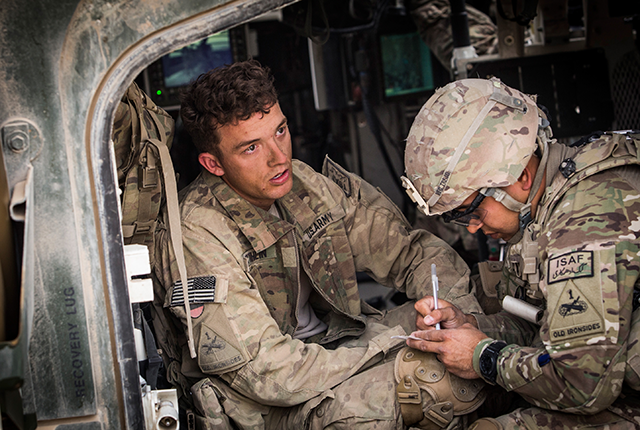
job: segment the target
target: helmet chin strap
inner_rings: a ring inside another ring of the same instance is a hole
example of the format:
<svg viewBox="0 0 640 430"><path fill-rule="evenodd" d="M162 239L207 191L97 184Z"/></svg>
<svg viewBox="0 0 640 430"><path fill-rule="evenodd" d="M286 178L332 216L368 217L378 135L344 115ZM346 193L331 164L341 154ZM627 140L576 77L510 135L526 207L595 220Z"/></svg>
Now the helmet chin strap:
<svg viewBox="0 0 640 430"><path fill-rule="evenodd" d="M507 242L511 244L519 242L526 228L533 220L531 212L531 208L532 202L538 192L544 176L545 168L548 157L548 144L546 134L538 132L537 141L542 153L542 158L540 162L526 203L519 202L511 196L502 188L484 188L478 191L488 197L493 197L495 201L499 202L509 210L519 214L519 231Z"/></svg>
<svg viewBox="0 0 640 430"><path fill-rule="evenodd" d="M517 202L520 206L518 210L510 209L503 201L503 205L509 209L519 213L519 230L512 238L507 241L510 244L518 243L521 240L525 230L533 220L531 209L532 202L538 192L545 174L545 169L549 153L547 136L544 129L540 126L537 138L538 145L542 152L542 158L540 161L532 186L531 191L525 204ZM515 201L515 199L508 197L513 201Z"/></svg>

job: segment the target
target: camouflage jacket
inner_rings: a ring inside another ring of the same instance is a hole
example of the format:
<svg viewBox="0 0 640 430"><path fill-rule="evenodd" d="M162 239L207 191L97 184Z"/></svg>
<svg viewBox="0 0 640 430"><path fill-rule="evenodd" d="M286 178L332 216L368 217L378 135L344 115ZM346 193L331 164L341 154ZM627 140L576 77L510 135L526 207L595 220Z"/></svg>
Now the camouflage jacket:
<svg viewBox="0 0 640 430"><path fill-rule="evenodd" d="M368 272L378 283L406 292L410 298L421 297L431 292L430 275L431 262L437 264L443 298L455 301L458 296L464 301L468 285L468 266L442 241L424 230L412 230L396 206L378 190L327 159L324 170L334 181L295 159L293 163L293 189L276 203L283 219L273 216L242 199L220 178L204 172L180 195L184 250L189 280L189 294L198 362L183 353L182 373L190 377L203 377L208 374L218 375L239 393L261 404L277 406L291 406L311 399L379 360L391 349L405 343L389 336L404 333L401 327L382 328L371 334L363 314L375 311L360 301L356 279L356 271ZM309 299L316 313L328 326L326 332L306 342L291 338L297 327L297 299L301 269L310 277L314 292ZM164 263L163 284L169 286L164 303L186 326L182 287L169 246L162 249ZM336 340L355 340L366 330L367 334L357 346L336 347Z"/></svg>
<svg viewBox="0 0 640 430"><path fill-rule="evenodd" d="M640 172L637 156L637 141L622 135L604 135L580 149L576 154L555 165L547 164L547 184L533 222L528 229L537 246L533 252L539 274L524 274L525 260L533 255L522 246L525 239L510 248L508 262L499 288L502 293L518 296L545 309L539 327L503 311L492 316L476 316L480 329L488 335L511 343L499 354L497 383L522 395L529 402L540 407L572 413L591 414L609 407L619 396L623 383L632 311L633 290L638 284L640 265Z"/></svg>

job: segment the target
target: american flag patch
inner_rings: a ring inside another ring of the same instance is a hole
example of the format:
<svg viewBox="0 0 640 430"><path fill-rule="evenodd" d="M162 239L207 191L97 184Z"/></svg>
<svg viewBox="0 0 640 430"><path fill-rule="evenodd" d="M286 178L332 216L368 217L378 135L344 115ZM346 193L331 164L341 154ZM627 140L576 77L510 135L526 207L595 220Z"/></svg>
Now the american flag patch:
<svg viewBox="0 0 640 430"><path fill-rule="evenodd" d="M188 278L188 295L190 304L199 303L209 303L215 301L216 289L216 276L207 276L205 277ZM171 306L180 306L184 305L184 298L182 282L183 281L179 280L175 282L171 298Z"/></svg>

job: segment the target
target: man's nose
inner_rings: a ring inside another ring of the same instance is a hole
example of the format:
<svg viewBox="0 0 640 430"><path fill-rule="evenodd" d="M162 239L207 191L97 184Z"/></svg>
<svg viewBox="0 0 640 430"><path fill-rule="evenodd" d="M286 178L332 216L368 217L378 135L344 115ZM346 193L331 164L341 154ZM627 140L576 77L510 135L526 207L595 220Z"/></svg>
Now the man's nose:
<svg viewBox="0 0 640 430"><path fill-rule="evenodd" d="M274 138L269 145L270 149L270 163L273 165L277 165L286 163L288 161L288 157L286 151L285 144L277 142Z"/></svg>
<svg viewBox="0 0 640 430"><path fill-rule="evenodd" d="M477 224L471 224L466 227L466 228L469 232L473 234L477 232L482 226L483 225L482 222L478 222Z"/></svg>

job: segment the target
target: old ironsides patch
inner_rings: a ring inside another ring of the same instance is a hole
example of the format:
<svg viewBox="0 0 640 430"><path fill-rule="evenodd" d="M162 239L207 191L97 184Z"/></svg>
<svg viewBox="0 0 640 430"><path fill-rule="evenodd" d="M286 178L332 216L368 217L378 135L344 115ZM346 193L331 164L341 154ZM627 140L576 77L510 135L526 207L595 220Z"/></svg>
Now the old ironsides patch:
<svg viewBox="0 0 640 430"><path fill-rule="evenodd" d="M571 279L585 277L594 277L593 264L593 251L577 251L561 255L548 260L548 272L547 283L550 284Z"/></svg>
<svg viewBox="0 0 640 430"><path fill-rule="evenodd" d="M591 338L604 332L604 321L599 297L600 291L594 288L579 290L572 281L568 281L561 295L557 306L550 315L550 335L552 343L563 342L570 339L581 338Z"/></svg>
<svg viewBox="0 0 640 430"><path fill-rule="evenodd" d="M198 362L203 371L215 373L221 372L236 367L245 361L236 340L229 342L215 330L205 324L202 324L199 342L199 353Z"/></svg>

